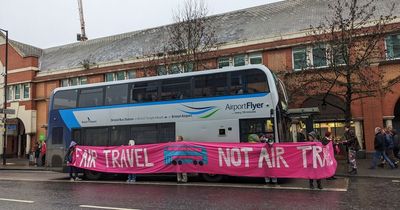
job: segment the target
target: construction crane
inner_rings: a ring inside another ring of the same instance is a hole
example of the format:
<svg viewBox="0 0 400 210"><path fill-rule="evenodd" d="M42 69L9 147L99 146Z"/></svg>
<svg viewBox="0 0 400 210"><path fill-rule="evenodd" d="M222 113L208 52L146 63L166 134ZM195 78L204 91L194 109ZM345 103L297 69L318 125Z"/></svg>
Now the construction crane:
<svg viewBox="0 0 400 210"><path fill-rule="evenodd" d="M80 41L84 41L88 40L87 35L86 37L85 26L83 13L83 9L82 0L78 0L79 14L80 18L81 30L81 34L78 33L77 36L77 40Z"/></svg>

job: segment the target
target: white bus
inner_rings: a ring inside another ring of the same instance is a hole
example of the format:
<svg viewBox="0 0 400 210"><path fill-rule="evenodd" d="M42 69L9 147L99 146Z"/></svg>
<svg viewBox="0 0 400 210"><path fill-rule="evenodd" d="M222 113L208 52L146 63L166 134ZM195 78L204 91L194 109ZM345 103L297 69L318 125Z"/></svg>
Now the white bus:
<svg viewBox="0 0 400 210"><path fill-rule="evenodd" d="M176 136L183 136L185 141L220 142L247 142L249 134L268 135L277 142L288 140L285 114L287 107L286 93L282 84L269 69L262 65L250 65L239 67L233 67L161 76L147 77L129 80L100 83L69 87L56 88L51 96L48 129L48 164L53 167L63 167L63 157L72 139L80 145L105 146L127 145L129 139L134 139L137 144L160 143L174 141ZM87 171L86 175L90 178L98 178L99 174ZM213 178L205 175L209 181Z"/></svg>

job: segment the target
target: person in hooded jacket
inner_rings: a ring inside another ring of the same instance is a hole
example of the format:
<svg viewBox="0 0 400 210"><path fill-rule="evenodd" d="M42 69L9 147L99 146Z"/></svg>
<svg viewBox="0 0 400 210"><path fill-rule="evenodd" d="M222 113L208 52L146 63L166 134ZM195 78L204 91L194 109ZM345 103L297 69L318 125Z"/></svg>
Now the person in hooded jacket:
<svg viewBox="0 0 400 210"><path fill-rule="evenodd" d="M75 141L71 141L70 145L66 154L65 159L69 168L69 173L70 181L77 181L81 180L78 176L78 169L74 166L72 165L73 161L73 157L75 154L75 149L77 144Z"/></svg>

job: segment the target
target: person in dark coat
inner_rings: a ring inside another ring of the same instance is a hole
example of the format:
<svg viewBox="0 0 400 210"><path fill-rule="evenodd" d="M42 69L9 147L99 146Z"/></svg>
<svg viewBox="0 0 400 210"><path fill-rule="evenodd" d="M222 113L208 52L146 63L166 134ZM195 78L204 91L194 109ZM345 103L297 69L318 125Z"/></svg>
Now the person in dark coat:
<svg viewBox="0 0 400 210"><path fill-rule="evenodd" d="M374 144L375 152L373 158L371 167L368 169L375 169L377 165L378 160L380 160L380 157L384 156L383 157L393 170L395 167L391 160L388 158L385 152L385 136L382 129L380 127L376 127L375 130L375 137Z"/></svg>
<svg viewBox="0 0 400 210"><path fill-rule="evenodd" d="M308 134L308 141L311 142L319 142L318 136L316 132L314 131L313 131ZM314 189L314 179L310 179L309 181L309 185L310 189ZM318 179L316 180L318 189L323 189L321 182L321 179Z"/></svg>
<svg viewBox="0 0 400 210"><path fill-rule="evenodd" d="M344 135L345 139L345 142L348 147L348 151L349 169L349 174L356 175L357 173L357 167L356 154L360 147L356 136L355 135L354 131L351 130L349 125L346 125L345 127L345 131Z"/></svg>
<svg viewBox="0 0 400 210"><path fill-rule="evenodd" d="M394 156L398 159L400 159L400 153L399 155L400 150L400 146L399 137L397 133L397 130L395 129L392 130L393 144L393 150Z"/></svg>

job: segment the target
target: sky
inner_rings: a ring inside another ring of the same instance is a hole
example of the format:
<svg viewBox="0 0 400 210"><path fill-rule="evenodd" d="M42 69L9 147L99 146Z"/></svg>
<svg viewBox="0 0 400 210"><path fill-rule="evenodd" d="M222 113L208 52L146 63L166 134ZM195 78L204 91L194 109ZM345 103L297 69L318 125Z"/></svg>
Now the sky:
<svg viewBox="0 0 400 210"><path fill-rule="evenodd" d="M76 42L76 34L80 32L80 24L77 0L0 0L0 28L8 30L10 39L18 41L41 48L47 48ZM91 39L160 26L173 23L172 17L174 12L183 4L185 0L82 0L83 4L86 32L89 39ZM210 15L218 14L279 1L280 0L205 0Z"/></svg>

